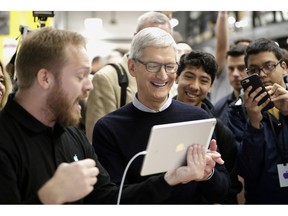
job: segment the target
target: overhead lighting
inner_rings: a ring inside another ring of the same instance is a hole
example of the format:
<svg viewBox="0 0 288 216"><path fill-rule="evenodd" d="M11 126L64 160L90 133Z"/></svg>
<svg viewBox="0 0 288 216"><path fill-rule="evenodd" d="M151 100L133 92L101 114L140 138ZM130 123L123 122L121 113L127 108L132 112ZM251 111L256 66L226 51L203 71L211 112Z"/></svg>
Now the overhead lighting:
<svg viewBox="0 0 288 216"><path fill-rule="evenodd" d="M228 17L228 22L231 26L232 25L236 22L236 20L233 16L229 16L231 17Z"/></svg>
<svg viewBox="0 0 288 216"><path fill-rule="evenodd" d="M235 23L235 27L238 28L242 28L247 26L248 24L247 20L242 20L240 21Z"/></svg>

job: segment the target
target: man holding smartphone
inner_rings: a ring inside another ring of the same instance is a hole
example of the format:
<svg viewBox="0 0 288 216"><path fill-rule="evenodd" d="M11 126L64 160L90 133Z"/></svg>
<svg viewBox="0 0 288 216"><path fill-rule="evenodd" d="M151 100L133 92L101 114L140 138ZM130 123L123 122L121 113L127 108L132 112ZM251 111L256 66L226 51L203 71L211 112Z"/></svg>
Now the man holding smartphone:
<svg viewBox="0 0 288 216"><path fill-rule="evenodd" d="M236 137L242 137L238 144L239 149L238 168L240 176L244 177L245 185L245 198L247 204L288 204L288 178L285 177L288 172L288 166L285 164L288 163L288 116L285 106L281 106L280 103L275 103L274 108L267 111L262 111L270 101L270 98L266 99L264 103L258 103L265 97L267 97L267 92L259 93L263 89L260 87L254 90L253 86L249 86L244 92L242 109L238 109L233 106L229 111L229 125ZM265 38L261 38L252 42L247 48L245 58L245 63L248 75L257 74L260 78L262 82L273 98L276 93L276 86L286 90L287 88L282 76L286 73L287 64L283 61L280 47L273 41Z"/></svg>
<svg viewBox="0 0 288 216"><path fill-rule="evenodd" d="M257 104L258 106L262 105L265 106L261 109L261 113L262 112L272 109L274 106L273 102L271 100L267 90L265 86L261 80L260 76L256 73L253 73L253 74L241 80L241 84L243 87L244 91L246 91L251 85L252 89L249 91L249 95L250 94L256 90L259 89L261 90L257 93L253 99L254 99L261 95L262 94L265 96L260 99ZM248 70L247 72L249 74L250 74ZM279 62L282 61L281 59ZM264 94L265 93L267 94Z"/></svg>

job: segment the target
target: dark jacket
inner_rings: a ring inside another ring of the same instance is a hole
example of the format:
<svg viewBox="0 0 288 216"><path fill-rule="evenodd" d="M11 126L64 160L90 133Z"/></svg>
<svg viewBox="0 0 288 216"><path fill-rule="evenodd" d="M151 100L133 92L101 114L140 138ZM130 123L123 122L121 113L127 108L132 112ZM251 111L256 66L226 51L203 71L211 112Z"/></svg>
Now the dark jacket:
<svg viewBox="0 0 288 216"><path fill-rule="evenodd" d="M243 177L245 182L245 198L247 204L288 204L288 187L280 187L277 166L279 164L288 163L288 117L280 116L279 121L267 111L263 113L263 118L261 122L261 128L259 129L253 128L247 119L245 109L240 97L237 103L229 109L229 127L235 135L237 141L238 151L238 167L239 175Z"/></svg>
<svg viewBox="0 0 288 216"><path fill-rule="evenodd" d="M236 100L236 98L233 92L232 93L224 97L217 102L211 110L214 116L222 120L225 125L229 124L228 123L228 109L231 103Z"/></svg>
<svg viewBox="0 0 288 216"><path fill-rule="evenodd" d="M217 118L217 122L214 133L216 138L217 144L226 168L230 175L231 181L231 186L228 194L225 199L220 203L225 204L236 204L238 203L237 198L237 194L241 192L242 188L242 183L238 180L237 165L237 148L234 136L230 129L223 123L221 119ZM207 111L212 118L214 114L210 111L213 110L213 106L211 102L207 99L204 99L202 102L201 108Z"/></svg>

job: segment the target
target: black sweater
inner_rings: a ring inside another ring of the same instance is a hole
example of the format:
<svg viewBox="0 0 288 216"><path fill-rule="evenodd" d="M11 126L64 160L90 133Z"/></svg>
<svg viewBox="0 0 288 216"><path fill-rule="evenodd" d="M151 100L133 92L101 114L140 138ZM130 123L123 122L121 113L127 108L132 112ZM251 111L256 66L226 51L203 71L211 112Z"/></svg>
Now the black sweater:
<svg viewBox="0 0 288 216"><path fill-rule="evenodd" d="M109 114L98 120L94 128L93 139L93 145L101 163L106 168L112 179L116 184L120 184L123 173L126 166L130 159L137 153L146 149L151 128L155 125L168 123L188 121L209 118L207 112L199 108L188 105L178 101L173 100L171 105L164 111L156 113L150 113L141 111L134 107L132 103L128 104L121 108ZM227 192L230 184L230 180L225 166L217 165L213 176L210 180L202 182L193 182L183 185L179 185L172 193L170 197L165 203L177 203L181 204L188 203L203 203L203 199L213 202L218 202ZM140 171L144 156L140 156L133 161L126 176L126 184L130 184L146 180L150 176L140 176ZM160 157L158 162L162 162ZM163 143L163 148L165 147L165 143ZM161 200L159 203L163 203Z"/></svg>

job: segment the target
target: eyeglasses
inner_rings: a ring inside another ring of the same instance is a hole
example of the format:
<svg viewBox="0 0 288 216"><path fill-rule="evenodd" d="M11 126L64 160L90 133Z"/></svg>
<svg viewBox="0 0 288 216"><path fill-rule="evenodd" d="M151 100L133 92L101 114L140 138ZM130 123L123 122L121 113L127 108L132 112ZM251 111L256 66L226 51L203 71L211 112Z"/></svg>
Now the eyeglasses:
<svg viewBox="0 0 288 216"><path fill-rule="evenodd" d="M155 62L144 62L136 58L132 59L144 65L147 71L153 73L157 73L161 70L162 66L164 66L166 73L169 74L176 73L179 65L177 63L173 64L174 63L168 64L162 64Z"/></svg>
<svg viewBox="0 0 288 216"><path fill-rule="evenodd" d="M248 75L251 75L256 73L256 74L260 75L260 72L263 71L266 75L269 74L274 71L277 66L277 65L281 63L282 59L281 59L276 63L270 63L263 65L264 66L260 68L256 67L247 68L246 70Z"/></svg>

